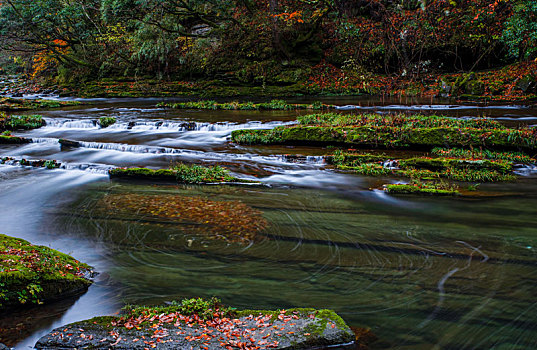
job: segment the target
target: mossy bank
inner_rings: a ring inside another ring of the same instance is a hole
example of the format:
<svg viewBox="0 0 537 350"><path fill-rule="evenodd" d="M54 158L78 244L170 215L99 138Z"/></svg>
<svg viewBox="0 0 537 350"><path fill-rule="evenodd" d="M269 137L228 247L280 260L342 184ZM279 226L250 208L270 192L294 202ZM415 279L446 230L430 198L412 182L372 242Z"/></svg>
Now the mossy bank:
<svg viewBox="0 0 537 350"><path fill-rule="evenodd" d="M24 240L0 234L0 311L4 311L30 305L38 305L85 292L91 284L91 280L87 277L91 276L91 267L74 259L70 256L47 247L33 245Z"/></svg>

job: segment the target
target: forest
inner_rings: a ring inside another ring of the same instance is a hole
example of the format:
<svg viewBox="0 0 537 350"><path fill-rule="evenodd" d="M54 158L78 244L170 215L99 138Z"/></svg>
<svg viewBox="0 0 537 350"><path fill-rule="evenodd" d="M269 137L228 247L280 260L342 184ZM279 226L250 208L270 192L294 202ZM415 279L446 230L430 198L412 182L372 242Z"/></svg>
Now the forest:
<svg viewBox="0 0 537 350"><path fill-rule="evenodd" d="M140 81L156 79L162 81L212 81L212 85L259 86L290 86L290 93L380 93L397 94L399 89L410 95L438 93L447 83L453 90L472 95L500 95L510 88L521 89L520 95L535 93L536 84L537 32L537 0L523 0L470 1L464 0L415 0L411 1L373 0L212 0L208 1L188 0L6 0L0 6L1 65L6 72L23 72L30 77L66 85L103 79ZM496 70L507 66L496 80L486 76L476 78L460 75L487 70Z"/></svg>

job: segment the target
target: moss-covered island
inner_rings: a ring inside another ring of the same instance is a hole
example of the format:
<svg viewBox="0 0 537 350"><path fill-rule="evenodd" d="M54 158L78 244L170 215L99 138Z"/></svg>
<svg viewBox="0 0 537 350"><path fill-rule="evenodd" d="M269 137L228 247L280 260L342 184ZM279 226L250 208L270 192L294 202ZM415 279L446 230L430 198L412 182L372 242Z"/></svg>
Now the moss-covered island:
<svg viewBox="0 0 537 350"><path fill-rule="evenodd" d="M109 171L110 178L123 178L153 180L175 181L179 183L199 184L216 183L255 183L249 180L241 179L232 176L227 169L219 166L211 166L207 167L198 165L176 164L167 169L162 169L156 170L145 168L116 168Z"/></svg>
<svg viewBox="0 0 537 350"><path fill-rule="evenodd" d="M126 307L121 316L100 317L64 326L54 330L39 340L35 347L39 349L61 348L66 349L82 348L103 349L115 348L126 349L143 349L147 348L168 349L309 349L337 346L341 349L348 348L355 348L356 337L340 316L331 310L295 309L270 311L260 310L247 310L241 311L220 305L218 299L209 300L197 299L187 299L180 302L172 302L169 306L146 307Z"/></svg>
<svg viewBox="0 0 537 350"><path fill-rule="evenodd" d="M38 305L66 297L80 294L86 291L91 284L91 280L87 278L91 275L91 267L78 261L67 255L47 247L33 245L24 240L0 234L0 312L32 304Z"/></svg>
<svg viewBox="0 0 537 350"><path fill-rule="evenodd" d="M343 145L354 147L392 148L411 149L430 149L434 147L480 147L503 150L524 150L529 151L537 149L537 128L526 127L510 128L490 119L458 119L440 116L406 115L401 114L395 115L355 114L326 113L328 114L315 114L298 117L298 125L284 126L268 130L236 130L232 132L231 138L233 142L250 145L257 144L268 144Z"/></svg>

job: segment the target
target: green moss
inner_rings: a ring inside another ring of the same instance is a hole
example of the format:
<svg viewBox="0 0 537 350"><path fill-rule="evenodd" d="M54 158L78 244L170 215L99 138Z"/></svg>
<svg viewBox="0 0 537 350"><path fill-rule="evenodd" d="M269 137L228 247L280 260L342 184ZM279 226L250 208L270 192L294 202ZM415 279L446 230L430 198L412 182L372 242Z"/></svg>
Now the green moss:
<svg viewBox="0 0 537 350"><path fill-rule="evenodd" d="M115 124L117 120L115 117L101 117L100 119L99 117L98 123L101 128L106 128L111 125Z"/></svg>
<svg viewBox="0 0 537 350"><path fill-rule="evenodd" d="M276 144L281 143L304 144L341 144L352 146L383 148L398 148L419 149L436 147L448 144L455 147L486 147L496 149L509 149L518 148L528 150L537 150L537 136L532 129L462 129L454 127L404 128L388 126L358 126L354 127L348 126L344 127L332 126L293 126L291 127L280 127L270 130L236 130L232 132L231 138L233 142L245 144Z"/></svg>
<svg viewBox="0 0 537 350"><path fill-rule="evenodd" d="M385 168L382 164L370 163L360 164L356 166L338 166L338 169L345 170L351 170L359 174L366 176L387 176L395 174L391 169Z"/></svg>
<svg viewBox="0 0 537 350"><path fill-rule="evenodd" d="M537 163L537 160L523 153L519 152L496 152L485 149L472 150L468 150L455 148L434 148L431 153L438 156L447 157L451 157L473 159L480 159L501 160L515 163L520 164L533 164Z"/></svg>
<svg viewBox="0 0 537 350"><path fill-rule="evenodd" d="M152 316L164 314L178 313L185 316L197 315L201 319L206 320L215 318L215 312L220 316L224 315L228 317L234 316L233 308L223 306L218 298L213 297L213 298L207 300L200 298L183 299L182 301L172 301L170 305L162 306L154 306L150 307L146 306L138 306L128 305L122 309L122 313L129 318L137 318L141 316L150 319Z"/></svg>
<svg viewBox="0 0 537 350"><path fill-rule="evenodd" d="M146 168L116 168L109 171L110 178L128 178L151 179L157 179L173 181L174 180L180 183L209 183L238 182L244 183L252 181L238 179L230 175L228 170L219 166L215 166L207 167L196 165L177 164L168 169L155 170Z"/></svg>
<svg viewBox="0 0 537 350"><path fill-rule="evenodd" d="M211 100L203 100L205 101L186 102L169 104L171 103L160 103L156 106L178 109L199 109L222 110L287 110L304 109L319 110L325 108L330 108L332 106L324 105L320 102L315 102L311 104L290 104L282 100L273 100L267 103L257 103L249 102L241 103L237 101L225 103L221 103Z"/></svg>
<svg viewBox="0 0 537 350"><path fill-rule="evenodd" d="M419 194L441 196L453 196L460 195L459 191L452 189L447 189L439 188L434 185L428 185L408 184L392 184L384 186L387 193L392 194Z"/></svg>
<svg viewBox="0 0 537 350"><path fill-rule="evenodd" d="M145 168L117 168L109 170L109 174L111 178L130 178L151 179L174 180L176 179L176 175L174 171L169 169L156 170Z"/></svg>
<svg viewBox="0 0 537 350"><path fill-rule="evenodd" d="M408 115L403 114L389 115L367 114L352 114L330 113L324 113L322 114L313 114L298 117L298 122L303 125L332 126L352 126L387 127L410 128L427 128L446 127L469 128L485 128L489 129L494 128L502 129L506 127L494 120L484 118L478 119L459 119L442 116Z"/></svg>
<svg viewBox="0 0 537 350"><path fill-rule="evenodd" d="M0 112L0 131L7 130L25 130L39 128L46 124L41 115L37 115L19 116L12 116L8 115L3 112Z"/></svg>
<svg viewBox="0 0 537 350"><path fill-rule="evenodd" d="M10 307L28 303L40 304L44 301L55 299L63 295L77 292L88 287L92 283L82 276L91 268L87 265L82 263L67 255L44 246L35 246L24 240L0 234L0 310Z"/></svg>
<svg viewBox="0 0 537 350"><path fill-rule="evenodd" d="M485 169L494 170L503 173L508 173L512 171L513 166L511 162L502 160L461 159L455 158L438 158L416 157L399 161L399 166L402 168L414 167L412 168L422 168L434 170L438 170L450 168L461 169Z"/></svg>

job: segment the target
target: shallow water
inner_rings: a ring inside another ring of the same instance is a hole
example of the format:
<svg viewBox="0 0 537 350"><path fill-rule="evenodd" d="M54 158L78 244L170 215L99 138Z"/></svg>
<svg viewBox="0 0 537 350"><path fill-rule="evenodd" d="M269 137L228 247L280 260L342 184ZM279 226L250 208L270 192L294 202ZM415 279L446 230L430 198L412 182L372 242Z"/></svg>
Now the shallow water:
<svg viewBox="0 0 537 350"><path fill-rule="evenodd" d="M97 100L91 105L44 112L48 126L18 135L34 138L36 143L20 146L1 146L1 156L56 159L66 168L51 170L0 165L0 226L4 233L56 248L94 266L101 274L86 295L32 314L34 322L13 333L9 341L21 349L30 347L42 335L56 326L99 315L116 313L124 303L155 304L186 297L217 296L230 305L248 308L272 308L300 306L334 308L352 326L370 327L380 340L372 346L377 349L528 349L537 347L536 269L537 265L537 185L533 171L515 184L482 185L487 197L470 199L391 197L368 189L386 181L335 172L325 166L320 156L331 151L319 148L268 146L242 147L226 142L231 130L238 128L269 128L296 120L296 111L279 112L171 111L155 108L156 99ZM147 220L139 215L102 210L103 198L131 194L150 196L168 195L203 198L215 201L239 201L261 212L269 224L253 243L243 244L208 239L188 222ZM177 186L107 180L106 170L114 166L166 167L175 161L226 165L239 177L261 179L265 186ZM445 106L439 101L335 99L325 101L342 105L356 105L382 112L390 109L449 114L455 117L488 116L523 123L537 119L537 110L525 107ZM118 124L103 130L94 125L100 116L117 116ZM59 137L84 142L81 148L59 147ZM282 154L306 155L295 162ZM29 319L23 312L9 318Z"/></svg>

